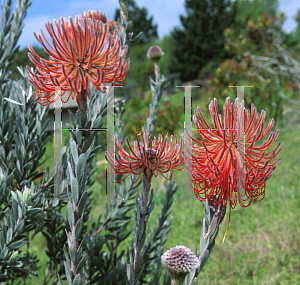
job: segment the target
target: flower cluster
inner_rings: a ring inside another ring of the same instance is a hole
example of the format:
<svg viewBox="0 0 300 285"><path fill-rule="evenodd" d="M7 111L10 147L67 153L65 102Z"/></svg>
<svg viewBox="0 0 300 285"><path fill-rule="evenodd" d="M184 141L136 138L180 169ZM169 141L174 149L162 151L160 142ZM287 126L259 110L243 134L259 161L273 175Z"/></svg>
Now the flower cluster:
<svg viewBox="0 0 300 285"><path fill-rule="evenodd" d="M31 83L36 89L35 97L36 101L42 105L48 105L54 102L60 97L64 95L66 91L70 91L69 96L64 102L68 101L71 96L80 102L81 91L86 92L89 98L88 82L90 81L95 88L104 92L107 88L107 84L120 86L125 84L126 74L129 64L129 59L125 60L125 56L127 49L127 45L123 51L120 45L119 36L115 30L111 35L106 25L101 21L106 21L106 16L98 11L94 12L90 11L80 16L76 16L74 22L71 18L67 19L54 20L56 31L51 23L44 24L52 40L52 46L48 41L41 30L42 37L34 34L36 38L50 56L49 60L45 60L37 55L29 44L31 53L28 54L32 62L35 64L38 74L34 74L27 65L29 79Z"/></svg>
<svg viewBox="0 0 300 285"><path fill-rule="evenodd" d="M150 140L150 136L145 129L142 135L142 141L140 142L138 133L136 131L136 136L137 140L134 142L134 146L132 149L128 137L126 140L129 150L128 152L123 148L118 137L116 144L117 149L115 159L109 149L106 153L108 162L115 172L116 175L123 174L127 174L121 181L130 175L133 183L137 182L141 174L145 169L148 181L151 172L157 177L159 171L167 180L171 179L172 174L171 170L182 170L177 168L184 163L181 152L182 148L182 140L179 147L177 143L177 136L171 136L171 143L166 136L164 141L159 133L158 139ZM133 175L138 175L138 179L134 182L132 178ZM170 172L170 177L168 178L163 174L169 172ZM174 148L172 148L174 144Z"/></svg>
<svg viewBox="0 0 300 285"><path fill-rule="evenodd" d="M189 172L191 183L191 188L199 200L203 201L216 195L219 197L215 204L213 199L208 200L214 206L221 203L221 208L228 200L232 209L237 205L237 199L242 207L248 207L253 200L259 201L264 198L266 182L270 179L273 172L280 159L274 161L281 150L280 142L274 150L267 152L275 140L279 131L271 132L268 139L258 146L256 144L264 138L270 131L274 123L274 119L270 120L265 130L263 124L266 114L263 110L259 116L253 103L250 111L244 108L244 101L238 109L238 98L234 103L230 103L230 98L227 98L224 107L224 122L222 125L221 116L218 110L216 99L212 101L209 107L210 114L213 122L213 128L205 121L199 107L195 111L193 118L201 140L194 139L189 134L189 139L184 137L189 149L184 154L185 161ZM197 144L192 145L192 141Z"/></svg>

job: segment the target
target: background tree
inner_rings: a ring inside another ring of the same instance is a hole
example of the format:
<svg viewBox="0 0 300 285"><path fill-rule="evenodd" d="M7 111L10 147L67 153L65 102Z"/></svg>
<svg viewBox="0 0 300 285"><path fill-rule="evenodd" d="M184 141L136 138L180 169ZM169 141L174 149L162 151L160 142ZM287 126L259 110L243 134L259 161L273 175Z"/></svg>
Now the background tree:
<svg viewBox="0 0 300 285"><path fill-rule="evenodd" d="M180 15L180 19L183 29L179 28L175 28L171 35L174 37L175 43L173 53L174 56L171 62L170 71L173 72L180 72L182 81L191 80L197 78L201 69L211 61L220 62L221 59L225 57L226 53L224 49L224 36L223 32L225 28L231 27L235 23L235 19L237 10L237 1L232 5L230 0L205 0L201 1L195 0L186 0L185 3L186 16Z"/></svg>
<svg viewBox="0 0 300 285"><path fill-rule="evenodd" d="M278 10L279 2L278 0L251 0L253 1L245 0L238 0L240 1L235 1L237 6L236 22L237 20L238 24L235 27L234 31L236 35L243 33L246 29L247 25L249 21L253 21L256 24L260 23L259 22L261 17L267 12L269 16L274 17L272 16L276 16ZM234 3L231 4L234 5Z"/></svg>
<svg viewBox="0 0 300 285"><path fill-rule="evenodd" d="M128 15L129 19L133 22L133 27L132 31L134 35L138 35L141 30L143 32L143 36L140 42L141 43L147 43L150 41L151 37L153 37L157 38L158 36L157 29L157 25L153 23L153 16L148 16L148 11L145 7L139 8L136 4L134 0L129 0L128 3ZM116 22L119 18L120 16L120 9L116 9L115 14L115 18Z"/></svg>

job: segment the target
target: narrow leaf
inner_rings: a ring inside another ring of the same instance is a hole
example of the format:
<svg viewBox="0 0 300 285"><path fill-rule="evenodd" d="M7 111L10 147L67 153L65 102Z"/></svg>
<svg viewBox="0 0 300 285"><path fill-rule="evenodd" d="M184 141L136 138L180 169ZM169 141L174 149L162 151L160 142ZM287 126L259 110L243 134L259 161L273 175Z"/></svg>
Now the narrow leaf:
<svg viewBox="0 0 300 285"><path fill-rule="evenodd" d="M24 105L12 99L8 98L4 98L5 100L11 103L19 105Z"/></svg>
<svg viewBox="0 0 300 285"><path fill-rule="evenodd" d="M79 197L79 187L78 182L76 178L74 178L73 180L72 178L71 190L73 199L76 204L77 204Z"/></svg>
<svg viewBox="0 0 300 285"><path fill-rule="evenodd" d="M76 166L78 162L78 151L77 146L74 140L71 140L70 143L70 147L72 156L75 163Z"/></svg>
<svg viewBox="0 0 300 285"><path fill-rule="evenodd" d="M77 179L80 180L86 167L86 165L87 159L85 154L81 154L79 157L77 167Z"/></svg>
<svg viewBox="0 0 300 285"><path fill-rule="evenodd" d="M82 268L85 264L88 257L88 256L86 253L79 262L76 269L76 274L79 273Z"/></svg>
<svg viewBox="0 0 300 285"><path fill-rule="evenodd" d="M67 205L67 214L68 220L70 227L71 231L74 225L74 215L72 203L69 201Z"/></svg>
<svg viewBox="0 0 300 285"><path fill-rule="evenodd" d="M14 243L13 243L7 247L11 250L16 250L23 246L25 243L25 241L18 241Z"/></svg>

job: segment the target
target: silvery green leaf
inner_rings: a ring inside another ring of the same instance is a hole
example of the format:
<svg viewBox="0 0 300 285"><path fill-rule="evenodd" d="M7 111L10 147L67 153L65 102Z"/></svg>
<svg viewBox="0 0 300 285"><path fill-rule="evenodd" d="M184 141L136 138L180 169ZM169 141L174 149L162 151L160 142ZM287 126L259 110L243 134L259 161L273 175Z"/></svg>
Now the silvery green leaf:
<svg viewBox="0 0 300 285"><path fill-rule="evenodd" d="M83 131L82 130L78 130L77 132L76 130L76 137L78 146L79 145L81 145L82 139L82 133ZM78 129L81 129L81 126L77 126Z"/></svg>
<svg viewBox="0 0 300 285"><path fill-rule="evenodd" d="M142 39L143 33L144 32L140 32L131 42L133 43L131 44L136 44L137 43Z"/></svg>
<svg viewBox="0 0 300 285"><path fill-rule="evenodd" d="M30 215L30 217L31 217L35 216L42 211L41 210L40 208L32 208L34 209L29 209L26 213L28 219Z"/></svg>
<svg viewBox="0 0 300 285"><path fill-rule="evenodd" d="M75 228L75 237L78 238L79 238L82 228L83 224L83 220L80 218L77 222Z"/></svg>
<svg viewBox="0 0 300 285"><path fill-rule="evenodd" d="M68 109L69 115L72 123L74 127L76 126L76 122L75 121L74 116L70 109Z"/></svg>
<svg viewBox="0 0 300 285"><path fill-rule="evenodd" d="M130 278L131 267L129 263L127 263L127 275L128 281Z"/></svg>
<svg viewBox="0 0 300 285"><path fill-rule="evenodd" d="M210 240L209 236L204 239L205 233L205 219L203 219L203 226L200 239L200 257L204 255L204 253L206 250L209 244L209 238Z"/></svg>
<svg viewBox="0 0 300 285"><path fill-rule="evenodd" d="M148 216L153 210L155 205L155 201L153 201L149 209L148 210Z"/></svg>
<svg viewBox="0 0 300 285"><path fill-rule="evenodd" d="M93 123L92 128L92 129L96 129L100 128L102 118L101 114L100 117L99 115Z"/></svg>
<svg viewBox="0 0 300 285"><path fill-rule="evenodd" d="M73 284L71 285L81 285L81 275L79 274L77 274L74 279L73 282Z"/></svg>
<svg viewBox="0 0 300 285"><path fill-rule="evenodd" d="M33 166L33 163L31 162L29 162L25 164L23 168L26 170L31 170Z"/></svg>
<svg viewBox="0 0 300 285"><path fill-rule="evenodd" d="M17 66L17 68L19 72L22 76L23 77L25 77L24 71L22 70L21 66Z"/></svg>
<svg viewBox="0 0 300 285"><path fill-rule="evenodd" d="M22 229L24 225L24 220L21 220L17 225L15 230L16 232L20 232Z"/></svg>
<svg viewBox="0 0 300 285"><path fill-rule="evenodd" d="M75 258L76 260L75 254L75 250L73 246L70 246L69 248L69 252L70 258L73 264L74 262L75 264Z"/></svg>
<svg viewBox="0 0 300 285"><path fill-rule="evenodd" d="M72 203L69 201L67 205L67 214L68 220L70 227L71 231L74 225L74 215Z"/></svg>
<svg viewBox="0 0 300 285"><path fill-rule="evenodd" d="M25 243L25 241L18 241L16 242L15 242L9 245L8 248L11 250L16 250L22 247Z"/></svg>
<svg viewBox="0 0 300 285"><path fill-rule="evenodd" d="M37 143L35 142L37 141L32 141L27 145L26 150L27 155L33 148L35 148Z"/></svg>
<svg viewBox="0 0 300 285"><path fill-rule="evenodd" d="M77 146L74 140L71 139L70 144L71 153L75 164L76 166L78 162L78 151Z"/></svg>
<svg viewBox="0 0 300 285"><path fill-rule="evenodd" d="M71 265L71 262L68 254L66 249L66 245L64 245L63 250L64 250L64 254L66 261L70 268Z"/></svg>
<svg viewBox="0 0 300 285"><path fill-rule="evenodd" d="M82 194L82 195L79 202L78 207L78 216L81 217L83 211L86 204L87 199L88 195L86 191Z"/></svg>
<svg viewBox="0 0 300 285"><path fill-rule="evenodd" d="M88 232L87 234L87 231L83 238L77 250L77 254L80 252L81 248L85 241L87 237Z"/></svg>
<svg viewBox="0 0 300 285"><path fill-rule="evenodd" d="M19 105L24 105L12 99L8 98L4 98L5 100L11 103Z"/></svg>
<svg viewBox="0 0 300 285"><path fill-rule="evenodd" d="M71 182L74 177L72 168L70 163L68 160L68 163L69 177L70 180Z"/></svg>
<svg viewBox="0 0 300 285"><path fill-rule="evenodd" d="M76 111L76 120L77 124L80 124L81 126L81 122L83 115L82 111L78 111L80 110Z"/></svg>
<svg viewBox="0 0 300 285"><path fill-rule="evenodd" d="M81 259L78 264L76 269L76 273L79 273L82 268L85 264L88 257L88 256L86 253Z"/></svg>
<svg viewBox="0 0 300 285"><path fill-rule="evenodd" d="M190 273L190 281L192 281L195 275L196 269L193 269Z"/></svg>
<svg viewBox="0 0 300 285"><path fill-rule="evenodd" d="M12 238L13 229L11 228L9 228L7 232L6 239L6 244L9 244L11 242Z"/></svg>
<svg viewBox="0 0 300 285"><path fill-rule="evenodd" d="M71 246L73 242L72 239L72 233L71 232L67 232L65 229L66 235L67 233L68 246Z"/></svg>
<svg viewBox="0 0 300 285"><path fill-rule="evenodd" d="M78 182L76 178L74 178L73 180L72 178L71 188L72 196L75 203L77 204L79 197L79 187Z"/></svg>
<svg viewBox="0 0 300 285"><path fill-rule="evenodd" d="M204 254L203 258L201 259L200 268L199 270L200 272L206 263L212 250L213 250L215 243L214 239L209 245L207 249Z"/></svg>
<svg viewBox="0 0 300 285"><path fill-rule="evenodd" d="M66 273L67 280L69 284L70 285L72 284L71 274L71 270L70 268L64 260L65 269L65 273Z"/></svg>
<svg viewBox="0 0 300 285"><path fill-rule="evenodd" d="M132 31L132 25L133 27L132 21L130 21L127 23L126 32L128 33Z"/></svg>
<svg viewBox="0 0 300 285"><path fill-rule="evenodd" d="M79 157L77 167L77 179L80 180L86 167L86 163L87 159L85 154L81 154Z"/></svg>

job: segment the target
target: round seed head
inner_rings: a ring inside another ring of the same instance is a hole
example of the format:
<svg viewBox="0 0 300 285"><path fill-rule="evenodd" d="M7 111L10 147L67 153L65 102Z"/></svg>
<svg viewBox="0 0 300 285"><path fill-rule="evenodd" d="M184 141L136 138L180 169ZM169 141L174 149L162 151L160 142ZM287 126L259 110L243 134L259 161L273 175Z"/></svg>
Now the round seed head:
<svg viewBox="0 0 300 285"><path fill-rule="evenodd" d="M161 258L164 267L169 270L170 273L172 278L175 278L184 277L190 272L194 269L196 269L200 264L198 258L194 255L190 249L184 246L177 246L172 248L163 254Z"/></svg>
<svg viewBox="0 0 300 285"><path fill-rule="evenodd" d="M147 57L152 60L159 60L164 54L160 47L158 46L153 46L149 48L147 53Z"/></svg>

